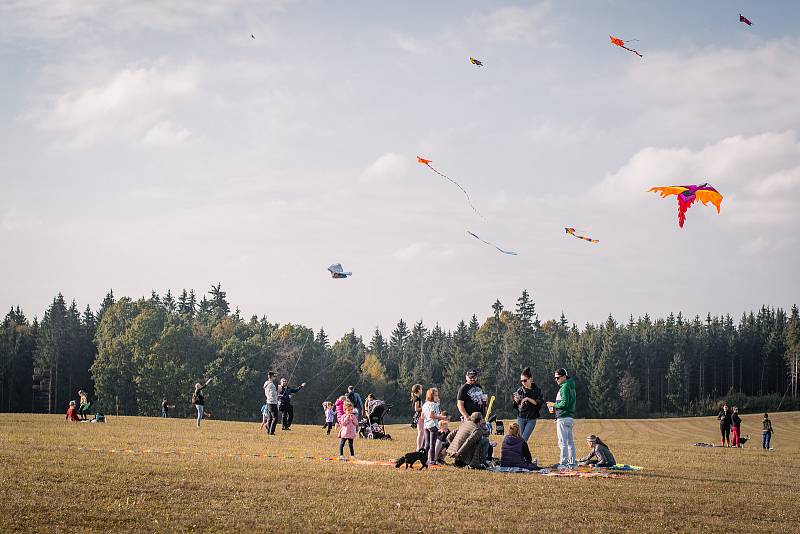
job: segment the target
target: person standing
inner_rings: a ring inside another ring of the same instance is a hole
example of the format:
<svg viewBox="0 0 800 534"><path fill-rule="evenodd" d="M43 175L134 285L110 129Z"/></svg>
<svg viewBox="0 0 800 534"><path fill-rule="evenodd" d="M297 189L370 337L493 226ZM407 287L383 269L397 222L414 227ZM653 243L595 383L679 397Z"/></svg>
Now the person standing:
<svg viewBox="0 0 800 534"><path fill-rule="evenodd" d="M554 374L554 378L559 387L555 402L547 402L548 408L555 412L558 440L560 455L559 467L566 467L573 468L576 464L576 454L573 434L574 416L576 401L576 391L573 377L569 377L566 369L560 368Z"/></svg>
<svg viewBox="0 0 800 534"><path fill-rule="evenodd" d="M720 426L720 431L722 438L722 447L731 446L730 437L730 432L732 420L732 414L727 404L728 403L723 403L721 410L718 415L718 418Z"/></svg>
<svg viewBox="0 0 800 534"><path fill-rule="evenodd" d="M162 418L167 418L169 410L175 408L175 406L173 405L168 404L167 398L163 398L161 404Z"/></svg>
<svg viewBox="0 0 800 534"><path fill-rule="evenodd" d="M344 444L348 443L351 458L355 456L354 449L354 440L356 436L356 431L358 423L356 415L354 415L354 407L348 400L343 404L344 414L338 418L338 423L340 428L339 435L340 440L339 449L339 459L344 461Z"/></svg>
<svg viewBox="0 0 800 534"><path fill-rule="evenodd" d="M278 409L282 414L282 430L289 430L293 420L293 407L291 403L291 396L306 386L305 382L298 387L289 387L287 378L281 378L280 383L277 389L278 397Z"/></svg>
<svg viewBox="0 0 800 534"><path fill-rule="evenodd" d="M767 413L765 413L762 422L762 448L766 450L771 450L770 443L773 432L771 421Z"/></svg>
<svg viewBox="0 0 800 534"><path fill-rule="evenodd" d="M543 404L541 389L535 384L529 366L521 371L520 381L521 385L513 395L514 404L518 410L517 424L520 429L522 438L527 442L534 430L539 417L541 408Z"/></svg>
<svg viewBox="0 0 800 534"><path fill-rule="evenodd" d="M199 427L205 411L204 404L204 397L201 392L205 387L209 385L213 378L209 378L204 384L196 383L195 386L195 390L192 396L192 402L195 406L197 411L197 418L196 425L198 429Z"/></svg>
<svg viewBox="0 0 800 534"><path fill-rule="evenodd" d="M424 420L422 416L422 384L415 384L411 390L411 396L410 398L413 416L412 419L412 427L416 427L417 431L417 450L420 450L424 448L425 439Z"/></svg>
<svg viewBox="0 0 800 534"><path fill-rule="evenodd" d="M738 413L738 407L734 406L732 410L731 420L732 440L732 447L740 448L740 436L741 434L740 429L741 423L741 419Z"/></svg>
<svg viewBox="0 0 800 534"><path fill-rule="evenodd" d="M440 414L440 400L437 388L429 388L426 392L426 402L423 404L422 411L426 436L426 447L428 454L428 465L437 465L436 447L438 436L438 421L448 419Z"/></svg>
<svg viewBox="0 0 800 534"><path fill-rule="evenodd" d="M350 385L347 390L347 398L353 406L353 410L357 418L363 415L363 411L364 407L363 400L359 393L355 391L354 386Z"/></svg>
<svg viewBox="0 0 800 534"><path fill-rule="evenodd" d="M268 378L263 387L266 399L267 408L268 414L266 427L268 435L274 435L279 415L278 414L278 395L276 386L274 382L275 378L275 373L272 371L268 371Z"/></svg>
<svg viewBox="0 0 800 534"><path fill-rule="evenodd" d="M463 421L469 419L472 413L477 412L485 416L487 396L483 391L481 386L477 381L477 370L471 369L466 372L465 382L460 388L457 394L457 407Z"/></svg>

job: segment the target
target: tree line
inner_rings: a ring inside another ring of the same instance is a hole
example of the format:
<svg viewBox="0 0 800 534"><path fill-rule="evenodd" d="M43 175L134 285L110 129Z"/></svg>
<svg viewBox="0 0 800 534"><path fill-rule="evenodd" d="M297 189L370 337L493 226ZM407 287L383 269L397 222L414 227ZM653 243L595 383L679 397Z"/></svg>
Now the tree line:
<svg viewBox="0 0 800 534"><path fill-rule="evenodd" d="M519 370L529 366L547 398L554 398L553 370L563 366L576 378L578 417L646 417L662 415L699 415L715 413L720 401L738 404L743 411L798 409L798 358L800 354L800 318L795 304L790 311L764 306L735 320L729 315L686 318L679 314L657 319L646 316L619 322L610 316L601 324L572 325L565 316L540 322L532 296L524 290L511 310L497 300L483 322L474 315L467 321L461 320L453 331L400 320L386 338L377 327L368 340L352 330L331 344L323 328L316 332L302 325L273 323L262 317L242 318L238 309L232 311L220 283L199 300L193 290L135 299L107 294L95 313L88 306L82 311L59 294L40 319L29 320L18 306L7 312L0 331L0 411L61 413L80 387L90 392L103 413L126 415L158 415L163 397L176 406L176 415L190 416L192 385L204 378L215 377L207 392L207 406L218 419L254 420L259 417L267 371L274 370L293 384L307 382L309 386L295 396L296 420L309 423L321 421L321 401L335 399L352 383L363 395L370 392L392 404L394 417L410 417L409 391L414 383L438 387L445 407L455 414L454 401L467 369L478 368L481 386L496 397L494 408L503 417L514 416L511 395L518 386Z"/></svg>

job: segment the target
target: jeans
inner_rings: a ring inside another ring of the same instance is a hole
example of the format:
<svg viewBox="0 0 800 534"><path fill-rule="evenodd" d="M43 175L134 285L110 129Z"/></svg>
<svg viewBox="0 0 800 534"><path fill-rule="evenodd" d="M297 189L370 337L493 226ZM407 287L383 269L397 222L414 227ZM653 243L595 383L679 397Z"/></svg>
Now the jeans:
<svg viewBox="0 0 800 534"><path fill-rule="evenodd" d="M520 428L521 433L521 437L527 442L529 438L533 432L535 428L537 423L537 418L529 419L518 417L517 419L517 423Z"/></svg>
<svg viewBox="0 0 800 534"><path fill-rule="evenodd" d="M279 408L282 413L282 426L283 430L287 430L291 425L293 421L293 405L286 403L282 403Z"/></svg>
<svg viewBox="0 0 800 534"><path fill-rule="evenodd" d="M195 405L197 410L197 418L196 425L199 429L201 421L203 417L204 411L204 405L198 405Z"/></svg>
<svg viewBox="0 0 800 534"><path fill-rule="evenodd" d="M436 462L436 445L438 437L438 432L436 426L429 428L425 428L426 440L425 447L428 453L428 463L432 464Z"/></svg>
<svg viewBox="0 0 800 534"><path fill-rule="evenodd" d="M351 457L355 456L354 451L354 442L353 438L340 438L339 453L340 457L344 455L344 446L346 441L349 445L349 449Z"/></svg>
<svg viewBox="0 0 800 534"><path fill-rule="evenodd" d="M162 411L162 416L163 418L167 418L168 416L166 411Z"/></svg>
<svg viewBox="0 0 800 534"><path fill-rule="evenodd" d="M277 404L268 404L267 433L274 435L279 415L278 412L278 408Z"/></svg>
<svg viewBox="0 0 800 534"><path fill-rule="evenodd" d="M770 447L770 443L772 431L763 431L762 434L762 448L765 449L769 449Z"/></svg>
<svg viewBox="0 0 800 534"><path fill-rule="evenodd" d="M491 446L488 437L483 437L480 443L481 449L480 460L481 464L486 464L491 454Z"/></svg>
<svg viewBox="0 0 800 534"><path fill-rule="evenodd" d="M576 465L576 455L573 434L574 419L571 417L563 417L556 420L558 440L560 451L560 465Z"/></svg>

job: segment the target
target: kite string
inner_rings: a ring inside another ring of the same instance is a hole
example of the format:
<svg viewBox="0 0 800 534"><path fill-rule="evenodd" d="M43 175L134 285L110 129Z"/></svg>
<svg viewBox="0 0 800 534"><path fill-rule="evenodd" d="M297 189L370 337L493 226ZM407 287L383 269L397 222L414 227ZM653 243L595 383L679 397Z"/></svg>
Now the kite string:
<svg viewBox="0 0 800 534"><path fill-rule="evenodd" d="M485 218L481 212L474 206L468 193L460 184L448 176L442 173L427 163L426 166L430 168L434 172L440 176L446 179L455 185L463 192L467 199L468 203L475 213L485 220Z"/></svg>

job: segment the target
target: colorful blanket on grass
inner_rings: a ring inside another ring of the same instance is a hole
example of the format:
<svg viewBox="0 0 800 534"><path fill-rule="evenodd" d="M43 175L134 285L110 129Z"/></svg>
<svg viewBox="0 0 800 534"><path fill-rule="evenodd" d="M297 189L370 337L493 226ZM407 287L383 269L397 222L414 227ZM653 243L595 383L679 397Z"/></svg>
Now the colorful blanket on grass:
<svg viewBox="0 0 800 534"><path fill-rule="evenodd" d="M486 470L499 473L513 473L536 474L551 477L603 478L626 478L626 475L620 474L619 471L639 471L643 469L638 466L632 466L625 464L619 464L610 468L579 467L575 469L557 469L543 468L537 471L528 470L514 467L491 467Z"/></svg>

